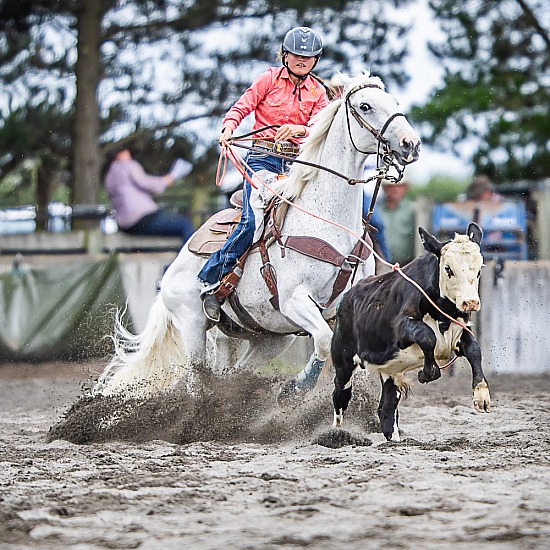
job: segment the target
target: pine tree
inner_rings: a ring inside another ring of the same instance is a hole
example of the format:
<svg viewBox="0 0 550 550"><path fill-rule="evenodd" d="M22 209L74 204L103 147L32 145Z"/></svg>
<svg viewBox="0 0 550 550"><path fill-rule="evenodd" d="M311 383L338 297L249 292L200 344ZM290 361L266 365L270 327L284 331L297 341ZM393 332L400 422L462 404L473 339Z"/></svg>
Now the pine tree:
<svg viewBox="0 0 550 550"><path fill-rule="evenodd" d="M328 78L334 71L353 72L367 67L391 84L402 85L406 79L401 63L406 51L405 24L392 22L390 3L380 0L367 3L331 0L321 2L228 0L210 2L170 0L4 0L0 5L0 83L0 109L5 119L0 124L0 143L5 154L0 157L0 177L22 171L23 161L36 160L44 163L39 173L38 192L43 208L58 182L69 182L74 204L97 203L100 193L102 154L111 143L132 139L143 154L144 167L154 173L162 173L176 156L194 157L196 184L211 185L217 151L216 137L221 116L250 83L253 76L276 62L276 54L285 31L298 24L316 28L325 37L325 54L318 68ZM408 0L393 0L391 6L402 6Z"/></svg>
<svg viewBox="0 0 550 550"><path fill-rule="evenodd" d="M432 43L431 50L440 60L445 69L444 84L434 92L426 104L413 110L413 117L416 121L427 122L429 130L423 136L424 141L448 150L462 147L473 152L473 161L477 172L489 175L496 181L535 180L548 177L547 167L550 163L550 43L546 3L541 0L492 0L481 2L458 2L450 0L432 0L430 3L446 35L445 40Z"/></svg>

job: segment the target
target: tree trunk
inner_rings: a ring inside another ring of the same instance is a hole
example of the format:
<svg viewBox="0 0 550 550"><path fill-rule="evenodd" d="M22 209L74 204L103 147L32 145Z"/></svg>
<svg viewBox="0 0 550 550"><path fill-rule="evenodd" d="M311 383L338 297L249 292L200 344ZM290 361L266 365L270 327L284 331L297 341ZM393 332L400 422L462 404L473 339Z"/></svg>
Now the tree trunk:
<svg viewBox="0 0 550 550"><path fill-rule="evenodd" d="M37 210L36 225L36 231L47 231L48 227L48 205L51 197L52 183L52 179L56 171L56 163L50 159L49 155L43 155L41 158L40 165L37 170L36 195Z"/></svg>
<svg viewBox="0 0 550 550"><path fill-rule="evenodd" d="M77 18L78 41L77 50L78 57L75 68L76 82L76 96L73 138L73 204L96 204L99 199L101 159L99 144L99 110L97 102L97 88L101 73L99 52L100 36L101 3L96 0L81 0L80 5L81 10Z"/></svg>

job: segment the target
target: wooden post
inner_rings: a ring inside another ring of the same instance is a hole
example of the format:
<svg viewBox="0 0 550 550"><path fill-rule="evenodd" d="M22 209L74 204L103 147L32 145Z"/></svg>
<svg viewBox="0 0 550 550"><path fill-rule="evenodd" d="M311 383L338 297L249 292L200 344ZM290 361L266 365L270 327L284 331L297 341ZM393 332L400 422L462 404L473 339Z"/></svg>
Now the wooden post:
<svg viewBox="0 0 550 550"><path fill-rule="evenodd" d="M433 202L430 198L423 196L418 196L415 201L416 218L415 231L415 256L418 256L423 253L424 249L418 231L418 227L421 226L431 232L432 230L432 216Z"/></svg>
<svg viewBox="0 0 550 550"><path fill-rule="evenodd" d="M537 206L536 211L535 236L537 243L538 260L550 260L550 178L540 182L533 194L533 197Z"/></svg>

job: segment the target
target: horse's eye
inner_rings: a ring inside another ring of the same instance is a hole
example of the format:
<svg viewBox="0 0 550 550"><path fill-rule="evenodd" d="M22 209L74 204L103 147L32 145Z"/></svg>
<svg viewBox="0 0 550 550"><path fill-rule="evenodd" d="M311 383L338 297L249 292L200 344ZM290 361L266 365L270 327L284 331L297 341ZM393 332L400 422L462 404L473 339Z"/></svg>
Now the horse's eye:
<svg viewBox="0 0 550 550"><path fill-rule="evenodd" d="M371 106L367 103L361 103L359 107L363 113L366 113L371 110Z"/></svg>
<svg viewBox="0 0 550 550"><path fill-rule="evenodd" d="M449 278L450 278L455 275L454 274L451 268L447 265L445 267L446 274L447 273Z"/></svg>

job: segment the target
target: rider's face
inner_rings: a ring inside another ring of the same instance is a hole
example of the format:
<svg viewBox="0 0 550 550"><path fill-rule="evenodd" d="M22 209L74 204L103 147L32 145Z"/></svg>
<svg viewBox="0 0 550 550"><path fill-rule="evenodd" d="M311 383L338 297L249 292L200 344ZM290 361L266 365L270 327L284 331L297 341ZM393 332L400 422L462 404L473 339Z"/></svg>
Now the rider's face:
<svg viewBox="0 0 550 550"><path fill-rule="evenodd" d="M294 73L299 76L304 76L308 74L312 69L315 63L315 57L307 57L296 55L291 53L287 53L287 63L290 70Z"/></svg>

